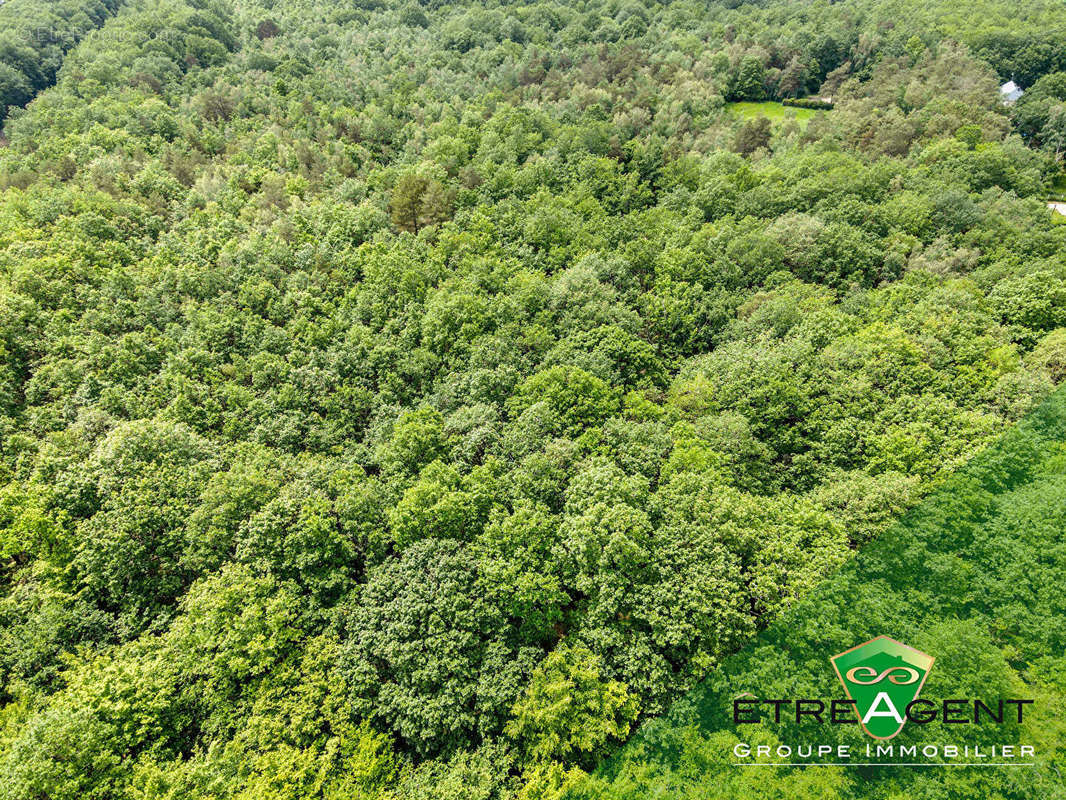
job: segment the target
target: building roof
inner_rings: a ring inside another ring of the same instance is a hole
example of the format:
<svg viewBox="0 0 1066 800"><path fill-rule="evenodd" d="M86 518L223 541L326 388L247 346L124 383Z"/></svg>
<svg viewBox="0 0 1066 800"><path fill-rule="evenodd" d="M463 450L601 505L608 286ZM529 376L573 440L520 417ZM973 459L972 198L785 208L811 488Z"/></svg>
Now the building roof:
<svg viewBox="0 0 1066 800"><path fill-rule="evenodd" d="M1012 103L1016 101L1023 95L1024 91L1012 79L1002 85L1000 88L1001 97L1005 103Z"/></svg>

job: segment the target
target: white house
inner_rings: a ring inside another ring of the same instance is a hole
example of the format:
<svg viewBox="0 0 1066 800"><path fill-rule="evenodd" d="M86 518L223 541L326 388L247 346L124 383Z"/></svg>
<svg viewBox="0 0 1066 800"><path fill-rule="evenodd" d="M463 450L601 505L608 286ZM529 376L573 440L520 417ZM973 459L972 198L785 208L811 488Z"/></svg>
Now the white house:
<svg viewBox="0 0 1066 800"><path fill-rule="evenodd" d="M1001 98L1004 104L1012 104L1018 100L1023 94L1024 90L1019 87L1012 79L1000 87Z"/></svg>

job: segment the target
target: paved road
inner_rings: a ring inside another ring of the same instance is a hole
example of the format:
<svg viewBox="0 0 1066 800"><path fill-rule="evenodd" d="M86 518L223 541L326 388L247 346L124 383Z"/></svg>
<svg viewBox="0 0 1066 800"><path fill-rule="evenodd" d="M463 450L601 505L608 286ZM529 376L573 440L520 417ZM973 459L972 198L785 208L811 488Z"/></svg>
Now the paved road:
<svg viewBox="0 0 1066 800"><path fill-rule="evenodd" d="M1066 202L1048 202L1048 207L1057 212L1061 214L1066 215Z"/></svg>

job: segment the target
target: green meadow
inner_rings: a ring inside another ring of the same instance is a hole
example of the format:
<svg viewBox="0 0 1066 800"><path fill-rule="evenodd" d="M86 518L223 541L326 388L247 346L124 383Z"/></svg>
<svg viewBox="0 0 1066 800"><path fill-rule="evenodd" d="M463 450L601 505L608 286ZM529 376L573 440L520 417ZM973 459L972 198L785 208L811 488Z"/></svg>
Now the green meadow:
<svg viewBox="0 0 1066 800"><path fill-rule="evenodd" d="M766 117L774 123L778 123L793 119L805 127L808 121L817 114L819 110L785 106L778 102L767 101L763 102L742 101L738 102L726 103L726 110L745 119L753 119L761 116Z"/></svg>

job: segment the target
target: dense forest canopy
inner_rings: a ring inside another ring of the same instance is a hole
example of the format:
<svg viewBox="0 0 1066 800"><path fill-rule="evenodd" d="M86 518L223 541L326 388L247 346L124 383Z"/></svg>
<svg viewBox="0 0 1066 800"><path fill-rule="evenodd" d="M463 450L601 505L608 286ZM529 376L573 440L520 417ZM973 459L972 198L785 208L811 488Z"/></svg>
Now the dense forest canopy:
<svg viewBox="0 0 1066 800"><path fill-rule="evenodd" d="M1066 680L1066 607L1060 599L1066 576L1066 548L1060 546L1066 515L1066 393L1062 387L1008 433L949 478L822 585L793 604L661 717L650 720L590 776L573 775L567 800L637 800L663 796L675 800L852 800L877 798L1044 798L1062 795L1062 766L1066 757ZM733 700L757 689L767 697L837 698L838 677L826 667L831 656L887 630L936 657L922 688L923 707L942 698L983 698L980 702L1026 698L1024 715L1003 714L1002 724L907 722L899 736L875 746L857 724L824 724L808 716L798 720L786 705L776 721L768 703L759 725L733 723ZM808 763L827 760L802 753L812 745L846 749L853 761L845 766L788 767L762 756L760 767L738 766L738 754L762 745L774 753L782 745ZM929 768L894 765L877 750L880 745L896 751L909 746ZM991 753L1017 752L1028 745L1034 754L1005 767ZM935 758L953 745L962 759ZM975 752L980 766L958 764ZM859 763L868 759L882 762L874 767Z"/></svg>
<svg viewBox="0 0 1066 800"><path fill-rule="evenodd" d="M812 588L1066 379L1066 226L1054 224L1043 199L1061 168L1066 41L1060 4L887 2L477 4L374 1L129 0L120 7L37 4L72 32L53 48L0 37L0 103L11 107L0 152L0 768L0 798L548 798ZM773 123L739 118L730 101L831 96L833 109ZM1014 108L1002 105L997 86L1009 76L1030 90Z"/></svg>
<svg viewBox="0 0 1066 800"><path fill-rule="evenodd" d="M86 35L103 24L117 9L120 0L5 0L0 6L0 122L8 108L24 105L37 93L54 82L65 54Z"/></svg>

